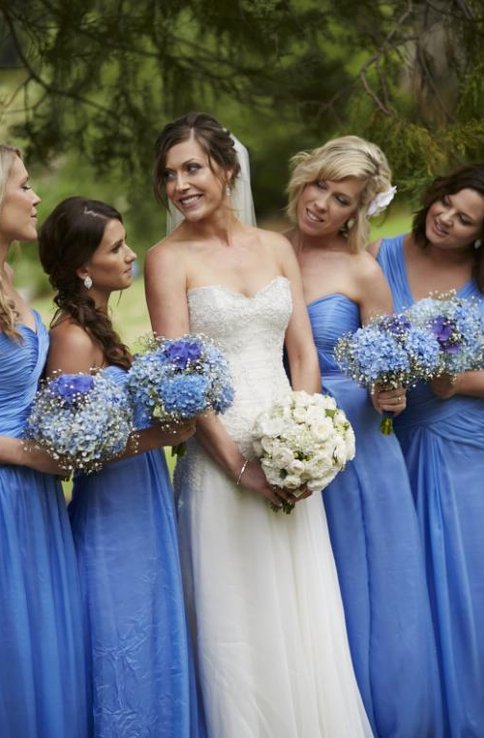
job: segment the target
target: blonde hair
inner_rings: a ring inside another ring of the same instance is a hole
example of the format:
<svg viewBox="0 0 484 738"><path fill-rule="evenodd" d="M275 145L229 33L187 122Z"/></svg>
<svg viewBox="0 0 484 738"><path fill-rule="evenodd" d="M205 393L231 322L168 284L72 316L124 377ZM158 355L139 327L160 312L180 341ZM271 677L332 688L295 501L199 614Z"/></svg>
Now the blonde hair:
<svg viewBox="0 0 484 738"><path fill-rule="evenodd" d="M0 274L0 328L7 336L16 340L21 340L21 335L15 326L19 318L19 316L12 301L8 299L4 291L3 280ZM21 158L21 154L20 150L12 146L0 144L0 214L3 207L7 182L16 156Z"/></svg>
<svg viewBox="0 0 484 738"><path fill-rule="evenodd" d="M309 151L300 152L290 159L292 172L287 189L288 196L287 214L293 223L297 223L297 203L302 192L307 184L320 180L339 181L348 177L352 177L367 182L360 195L359 204L353 217L354 223L345 231L350 250L354 252L363 249L368 240L370 229L368 218L368 206L378 193L387 191L391 185L391 171L385 156L378 146L357 136L349 135L331 140L322 146Z"/></svg>

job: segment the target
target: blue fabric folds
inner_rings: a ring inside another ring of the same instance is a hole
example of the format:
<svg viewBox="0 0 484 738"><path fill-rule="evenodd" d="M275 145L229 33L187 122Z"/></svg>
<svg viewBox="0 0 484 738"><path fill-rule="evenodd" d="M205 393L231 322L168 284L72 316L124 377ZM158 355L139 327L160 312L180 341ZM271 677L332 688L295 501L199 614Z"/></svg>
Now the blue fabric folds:
<svg viewBox="0 0 484 738"><path fill-rule="evenodd" d="M333 395L352 423L356 438L356 456L323 492L323 496L342 594L353 662L362 697L375 734L381 738L436 738L442 735L442 721L437 659L432 627L421 539L404 460L396 436L383 436L379 429L380 417L371 404L366 390L340 373L333 355L334 344L341 335L354 331L360 326L359 307L343 294L333 294L314 301L308 307L322 375L323 390Z"/></svg>
<svg viewBox="0 0 484 738"><path fill-rule="evenodd" d="M200 738L204 735L203 722L199 717L185 617L172 492L164 457L162 451L154 451L107 465L99 473L77 476L69 509L81 576L86 624L89 635L88 658L93 694L94 738ZM123 371L110 366L113 376L123 382Z"/></svg>
<svg viewBox="0 0 484 738"><path fill-rule="evenodd" d="M61 486L54 477L38 473L24 467L0 466L0 736L7 738L84 738L88 735L84 657L80 594L75 553ZM20 437L47 353L49 335L36 313L36 332L20 325L22 340L19 344L0 333L0 434Z"/></svg>
<svg viewBox="0 0 484 738"><path fill-rule="evenodd" d="M394 423L405 457L425 547L426 564L430 583L433 618L438 647L446 717L446 735L456 737L482 738L484 734L484 534L484 400L476 397L456 395L448 400L438 399L426 385L419 385L408 394L408 408ZM396 310L414 303L407 277L402 236L383 240L378 258L392 289ZM476 297L484 307L484 298L473 281L469 281L458 293L462 297Z"/></svg>

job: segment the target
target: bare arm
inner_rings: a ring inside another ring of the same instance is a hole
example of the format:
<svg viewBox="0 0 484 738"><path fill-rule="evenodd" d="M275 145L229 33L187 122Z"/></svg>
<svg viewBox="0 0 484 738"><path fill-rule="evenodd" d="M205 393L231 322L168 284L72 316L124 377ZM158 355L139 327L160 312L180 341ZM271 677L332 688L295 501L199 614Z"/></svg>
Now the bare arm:
<svg viewBox="0 0 484 738"><path fill-rule="evenodd" d="M292 247L285 238L281 237L279 246L283 272L290 282L291 288L293 308L291 317L286 330L285 343L289 364L292 386L294 390L304 390L310 393L321 393L321 381L318 358L313 339L312 332L303 292L301 273Z"/></svg>
<svg viewBox="0 0 484 738"><path fill-rule="evenodd" d="M484 398L484 370L474 371L464 372L456 376L455 380L447 375L434 379L431 383L431 388L434 394L443 399L448 399L457 394Z"/></svg>

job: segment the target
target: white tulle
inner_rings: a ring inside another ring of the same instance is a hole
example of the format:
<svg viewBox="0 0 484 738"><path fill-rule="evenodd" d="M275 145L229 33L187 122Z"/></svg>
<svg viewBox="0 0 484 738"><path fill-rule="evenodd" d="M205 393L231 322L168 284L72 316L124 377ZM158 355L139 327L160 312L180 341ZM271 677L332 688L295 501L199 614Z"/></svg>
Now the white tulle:
<svg viewBox="0 0 484 738"><path fill-rule="evenodd" d="M356 683L351 662L338 583L320 494L298 503L292 514L274 513L260 496L236 486L195 440L190 442L187 455L177 467L176 482L182 563L198 668L210 738L360 738L372 735ZM189 292L190 329L216 338L230 362L236 390L235 403L221 420L245 454L250 452L250 434L256 415L290 388L282 364L283 338L292 307L289 281L279 276L251 298L218 286L196 288Z"/></svg>
<svg viewBox="0 0 484 738"><path fill-rule="evenodd" d="M232 208L240 221L248 225L256 225L256 219L251 187L249 154L246 147L232 134L231 135L240 165L240 171L236 179L230 195ZM181 212L170 201L166 227L166 234L168 235L179 225L183 222L184 218Z"/></svg>

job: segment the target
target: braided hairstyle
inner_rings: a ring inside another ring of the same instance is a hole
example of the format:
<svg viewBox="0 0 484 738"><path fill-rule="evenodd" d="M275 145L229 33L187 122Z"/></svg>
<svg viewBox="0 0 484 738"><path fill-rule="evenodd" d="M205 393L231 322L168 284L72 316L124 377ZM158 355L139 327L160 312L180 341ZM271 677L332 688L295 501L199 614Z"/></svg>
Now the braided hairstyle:
<svg viewBox="0 0 484 738"><path fill-rule="evenodd" d="M426 233L426 220L429 209L437 201L442 201L446 196L455 194L464 189L472 189L484 197L484 164L475 164L462 167L446 176L437 177L424 192L421 199L422 206L416 213L413 220L412 233L417 244L422 248L426 248L428 244ZM479 238L482 246L474 249L473 244L469 244L469 248L473 262L473 275L480 291L484 293L484 216Z"/></svg>
<svg viewBox="0 0 484 738"><path fill-rule="evenodd" d="M97 249L102 241L107 222L114 219L119 220L122 224L122 216L117 210L103 202L82 197L70 197L58 204L43 224L39 236L39 250L41 263L56 293L54 301L58 308L52 321L52 325L56 324L61 317L68 316L83 329L101 346L106 363L128 369L131 364L131 354L114 329L111 320L106 312L95 305L94 300L81 289L82 283L76 271L81 268Z"/></svg>
<svg viewBox="0 0 484 738"><path fill-rule="evenodd" d="M347 135L329 141L322 146L309 151L302 151L290 159L292 172L287 189L289 195L287 213L293 223L297 223L297 203L305 185L321 180L339 181L348 177L352 177L365 182L354 217L354 222L345 232L349 248L353 253L365 247L369 237L370 227L368 220L368 207L377 194L389 190L391 183L391 171L384 153L377 145L355 135Z"/></svg>
<svg viewBox="0 0 484 738"><path fill-rule="evenodd" d="M8 299L4 292L3 281L0 275L0 328L6 336L17 341L21 341L21 335L17 329L15 324L19 321L19 316L12 301ZM3 206L7 182L16 157L21 158L21 153L19 149L5 144L0 144L0 214Z"/></svg>
<svg viewBox="0 0 484 738"><path fill-rule="evenodd" d="M171 122L164 127L155 142L155 162L153 180L153 189L156 199L167 207L167 202L165 190L165 170L168 151L174 146L188 140L193 136L207 156L211 169L213 161L224 170L232 169L232 175L228 186L232 187L239 172L240 167L232 138L228 129L224 128L214 117L206 113L198 112L191 112Z"/></svg>

